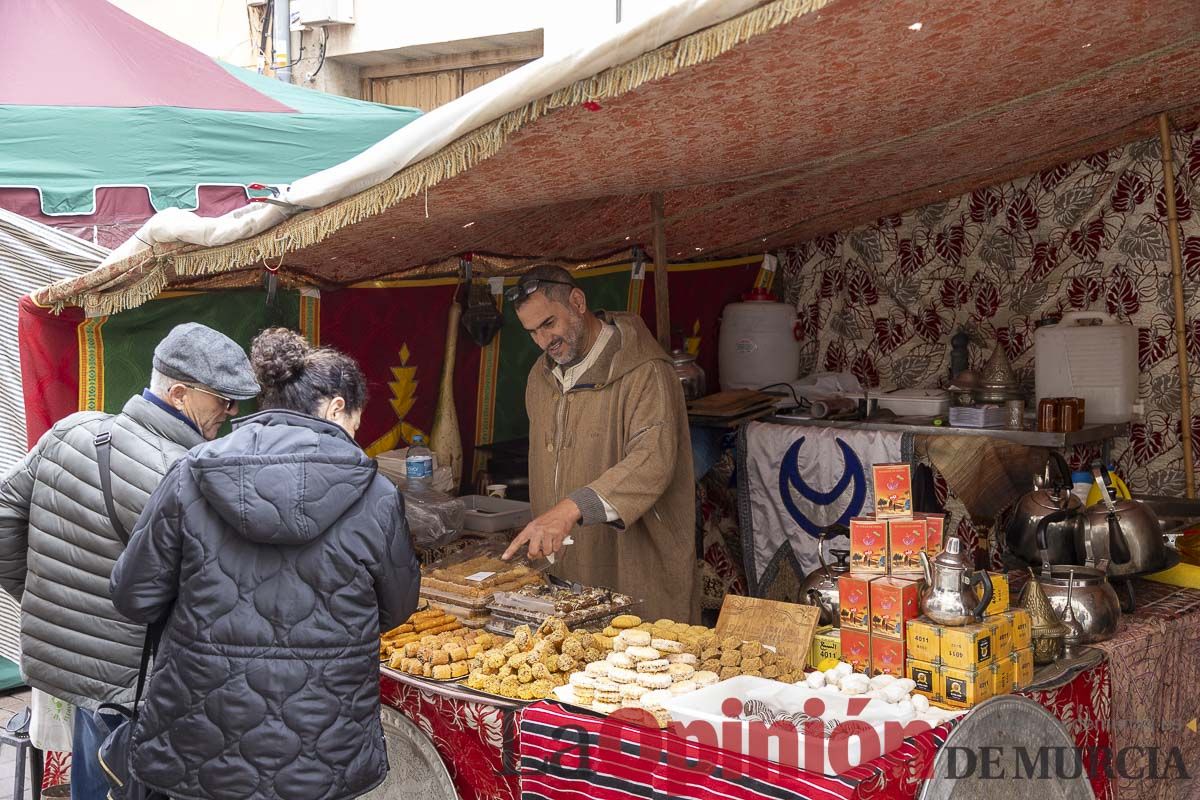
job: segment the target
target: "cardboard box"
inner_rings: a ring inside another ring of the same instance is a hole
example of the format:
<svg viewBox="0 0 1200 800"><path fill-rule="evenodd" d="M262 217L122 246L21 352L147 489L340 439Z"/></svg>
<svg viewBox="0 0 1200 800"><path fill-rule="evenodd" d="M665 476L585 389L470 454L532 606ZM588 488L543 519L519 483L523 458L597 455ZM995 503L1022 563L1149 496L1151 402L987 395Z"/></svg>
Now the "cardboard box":
<svg viewBox="0 0 1200 800"><path fill-rule="evenodd" d="M914 512L914 516L924 519L926 523L926 552L929 558L934 558L941 552L945 533L946 515L937 513Z"/></svg>
<svg viewBox="0 0 1200 800"><path fill-rule="evenodd" d="M909 464L877 464L872 466L876 518L909 517L912 513L912 493L911 470Z"/></svg>
<svg viewBox="0 0 1200 800"><path fill-rule="evenodd" d="M888 521L888 544L890 571L894 575L922 576L920 553L926 548L926 519L893 519Z"/></svg>
<svg viewBox="0 0 1200 800"><path fill-rule="evenodd" d="M989 572L988 574L993 586L993 592L992 597L984 613L985 617L997 615L1008 611L1011 602L1009 582L1007 573ZM981 584L974 587L976 598L983 599L983 588Z"/></svg>
<svg viewBox="0 0 1200 800"><path fill-rule="evenodd" d="M841 647L840 630L831 626L817 632L814 636L809 663L814 668L823 661L830 658L841 661Z"/></svg>
<svg viewBox="0 0 1200 800"><path fill-rule="evenodd" d="M908 622L906 626L906 641L908 657L911 659L932 664L940 663L941 657L940 652L942 631L941 627L922 617Z"/></svg>
<svg viewBox="0 0 1200 800"><path fill-rule="evenodd" d="M941 664L947 668L961 670L975 670L989 665L993 660L993 632L991 626L981 623L963 626L942 628L940 654Z"/></svg>
<svg viewBox="0 0 1200 800"><path fill-rule="evenodd" d="M919 617L919 582L898 577L885 576L873 579L870 584L870 628L872 635L892 638L903 641L905 637L905 622Z"/></svg>
<svg viewBox="0 0 1200 800"><path fill-rule="evenodd" d="M1014 675L1014 664L1011 658L1005 657L994 662L990 668L992 675L992 686L991 695L996 696L1011 693L1013 689Z"/></svg>
<svg viewBox="0 0 1200 800"><path fill-rule="evenodd" d="M942 691L942 704L949 707L969 709L992 696L992 674L990 668L967 670L950 668L943 665L939 670L941 674Z"/></svg>
<svg viewBox="0 0 1200 800"><path fill-rule="evenodd" d="M842 631L849 629L866 632L870 629L869 616L869 582L871 577L852 574L842 574L838 579L840 608L839 613Z"/></svg>
<svg viewBox="0 0 1200 800"><path fill-rule="evenodd" d="M868 631L848 630L843 628L841 632L841 660L851 664L856 672L867 672L871 665L871 640Z"/></svg>
<svg viewBox="0 0 1200 800"><path fill-rule="evenodd" d="M850 520L850 534L851 546L850 567L853 572L880 574L886 574L888 563L888 552L887 548L888 534L887 521L864 517L857 517Z"/></svg>
<svg viewBox="0 0 1200 800"><path fill-rule="evenodd" d="M1001 614L985 619L983 624L991 626L993 635L992 644L993 657L995 661L1006 660L1012 651L1012 630L1011 625L1007 617Z"/></svg>
<svg viewBox="0 0 1200 800"><path fill-rule="evenodd" d="M886 674L904 678L906 661L905 654L905 643L903 639L895 639L872 636L871 643L871 667L873 675Z"/></svg>
<svg viewBox="0 0 1200 800"><path fill-rule="evenodd" d="M1013 652L1010 657L1013 664L1013 691L1018 691L1028 686L1033 681L1034 665L1031 648L1021 648Z"/></svg>
<svg viewBox="0 0 1200 800"><path fill-rule="evenodd" d="M911 679L916 685L915 691L932 699L940 699L942 695L941 674L939 666L931 662L910 658L906 660L905 677Z"/></svg>
<svg viewBox="0 0 1200 800"><path fill-rule="evenodd" d="M1005 613L1005 617L1009 620L1011 631L1011 646L1013 651L1030 648L1032 641L1031 617L1025 609L1012 609Z"/></svg>

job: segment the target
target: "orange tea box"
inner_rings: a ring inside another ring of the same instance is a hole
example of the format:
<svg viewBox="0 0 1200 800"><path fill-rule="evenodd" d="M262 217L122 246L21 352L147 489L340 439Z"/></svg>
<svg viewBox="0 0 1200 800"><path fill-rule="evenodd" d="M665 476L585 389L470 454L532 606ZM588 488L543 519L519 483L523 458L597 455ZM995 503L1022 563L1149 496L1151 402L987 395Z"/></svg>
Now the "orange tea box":
<svg viewBox="0 0 1200 800"><path fill-rule="evenodd" d="M905 676L905 643L903 639L899 640L881 637L871 636L871 666L873 675L888 674L899 678Z"/></svg>
<svg viewBox="0 0 1200 800"><path fill-rule="evenodd" d="M915 691L928 697L940 699L942 695L941 674L939 666L927 661L909 658L906 661L905 677L909 678L916 684Z"/></svg>
<svg viewBox="0 0 1200 800"><path fill-rule="evenodd" d="M906 626L906 639L908 658L932 664L940 662L940 655L942 628L925 618L910 620Z"/></svg>
<svg viewBox="0 0 1200 800"><path fill-rule="evenodd" d="M907 517L912 515L912 494L911 471L909 464L877 464L872 466L876 516L880 518Z"/></svg>
<svg viewBox="0 0 1200 800"><path fill-rule="evenodd" d="M869 588L870 576L860 576L852 574L844 574L838 577L841 628L844 632L848 629L866 632L870 630L869 613Z"/></svg>
<svg viewBox="0 0 1200 800"><path fill-rule="evenodd" d="M929 558L934 558L941 552L943 541L946 518L946 514L915 512L914 517L925 519L926 525L926 552Z"/></svg>
<svg viewBox="0 0 1200 800"><path fill-rule="evenodd" d="M922 575L920 553L926 549L926 519L893 519L888 521L888 542L890 570L891 574Z"/></svg>
<svg viewBox="0 0 1200 800"><path fill-rule="evenodd" d="M892 638L903 641L905 636L905 623L919 616L919 581L890 576L875 578L870 584L870 628L873 635Z"/></svg>
<svg viewBox="0 0 1200 800"><path fill-rule="evenodd" d="M850 567L852 571L868 573L886 574L888 559L887 545L888 535L888 521L864 517L855 517L850 520L850 532L851 548Z"/></svg>
<svg viewBox="0 0 1200 800"><path fill-rule="evenodd" d="M841 660L852 665L856 672L865 672L871 667L871 639L868 631L848 630L843 627L841 634Z"/></svg>

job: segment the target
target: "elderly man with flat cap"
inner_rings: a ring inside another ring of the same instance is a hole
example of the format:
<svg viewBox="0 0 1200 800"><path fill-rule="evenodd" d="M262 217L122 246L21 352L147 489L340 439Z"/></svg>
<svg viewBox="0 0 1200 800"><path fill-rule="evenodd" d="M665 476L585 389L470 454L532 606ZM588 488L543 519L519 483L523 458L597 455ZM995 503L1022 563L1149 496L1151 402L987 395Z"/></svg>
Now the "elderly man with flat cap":
<svg viewBox="0 0 1200 800"><path fill-rule="evenodd" d="M127 621L115 610L109 594L110 575L147 500L174 462L191 448L215 437L224 421L238 412L238 401L255 397L260 390L245 351L226 335L195 322L176 326L154 351L149 388L128 400L119 415L81 411L58 422L0 481L0 586L22 604L22 672L30 685L76 706L71 798L103 798L108 790L96 753L105 730L92 714L103 703L131 704L146 628Z"/></svg>

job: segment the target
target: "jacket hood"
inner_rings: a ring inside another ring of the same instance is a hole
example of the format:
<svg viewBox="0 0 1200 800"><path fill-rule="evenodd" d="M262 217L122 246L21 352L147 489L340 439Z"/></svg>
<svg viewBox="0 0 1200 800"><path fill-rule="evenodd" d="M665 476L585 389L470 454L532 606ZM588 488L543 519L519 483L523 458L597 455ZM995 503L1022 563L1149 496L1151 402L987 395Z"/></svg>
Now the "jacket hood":
<svg viewBox="0 0 1200 800"><path fill-rule="evenodd" d="M199 490L215 512L242 536L254 542L277 544L302 544L315 539L331 527L361 497L376 475L376 464L357 446L341 426L296 412L273 410L257 413L237 421L232 434L191 451L188 464Z"/></svg>
<svg viewBox="0 0 1200 800"><path fill-rule="evenodd" d="M615 325L617 335L610 341L605 351L578 381L575 386L580 389L599 387L617 380L645 363L657 360L671 363L670 358L651 334L641 317L636 314L625 312L602 312L596 313L603 323ZM540 359L544 369L544 378L553 384L556 380L551 372L555 365L547 355Z"/></svg>

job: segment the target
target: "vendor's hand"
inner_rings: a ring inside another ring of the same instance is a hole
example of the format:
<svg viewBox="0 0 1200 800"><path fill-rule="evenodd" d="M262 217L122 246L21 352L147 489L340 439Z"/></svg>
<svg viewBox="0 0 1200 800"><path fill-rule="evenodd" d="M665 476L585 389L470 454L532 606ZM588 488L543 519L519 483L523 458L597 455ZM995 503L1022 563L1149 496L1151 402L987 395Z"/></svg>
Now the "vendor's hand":
<svg viewBox="0 0 1200 800"><path fill-rule="evenodd" d="M511 559L524 545L528 544L528 555L532 560L561 551L565 540L582 515L580 510L573 500L565 499L529 523L513 541L502 556L505 561Z"/></svg>

